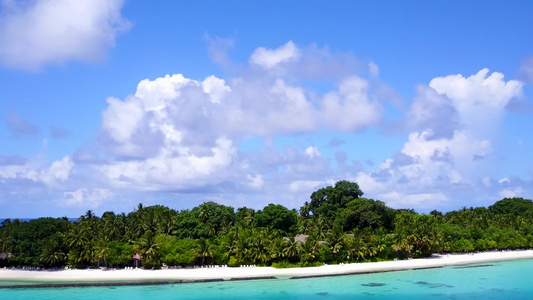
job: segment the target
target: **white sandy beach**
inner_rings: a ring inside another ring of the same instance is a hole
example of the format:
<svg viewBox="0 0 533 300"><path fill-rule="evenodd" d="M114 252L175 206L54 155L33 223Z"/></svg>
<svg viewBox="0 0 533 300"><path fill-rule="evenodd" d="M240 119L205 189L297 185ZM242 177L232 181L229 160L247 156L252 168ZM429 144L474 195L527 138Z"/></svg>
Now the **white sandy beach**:
<svg viewBox="0 0 533 300"><path fill-rule="evenodd" d="M146 270L139 269L127 270L72 270L50 271L33 271L0 269L0 281L21 281L54 282L81 282L85 283L104 282L116 282L172 280L185 280L230 279L260 277L275 277L280 278L336 275L395 271L428 268L506 260L527 259L533 259L533 250L518 251L488 252L471 254L437 255L431 258L380 262L346 264L340 265L326 265L318 267L282 269L266 267L232 268L227 267L190 269Z"/></svg>

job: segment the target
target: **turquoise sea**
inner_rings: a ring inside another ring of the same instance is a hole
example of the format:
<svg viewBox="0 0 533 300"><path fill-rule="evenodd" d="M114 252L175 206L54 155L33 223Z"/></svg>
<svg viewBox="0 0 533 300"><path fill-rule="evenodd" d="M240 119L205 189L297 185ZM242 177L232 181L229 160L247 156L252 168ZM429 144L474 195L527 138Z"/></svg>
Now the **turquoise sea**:
<svg viewBox="0 0 533 300"><path fill-rule="evenodd" d="M305 279L283 279L217 282L143 286L63 288L0 289L0 299L30 299L34 300L49 299L126 299L130 300L151 299L295 299L460 299L533 299L533 260L517 260L502 262L494 262L462 266L359 275L311 278Z"/></svg>

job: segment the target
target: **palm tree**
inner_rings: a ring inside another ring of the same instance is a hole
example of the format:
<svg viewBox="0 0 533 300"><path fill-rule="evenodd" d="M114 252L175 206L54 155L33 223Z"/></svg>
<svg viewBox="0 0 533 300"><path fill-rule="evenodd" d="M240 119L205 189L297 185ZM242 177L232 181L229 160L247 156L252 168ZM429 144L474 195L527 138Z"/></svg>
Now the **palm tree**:
<svg viewBox="0 0 533 300"><path fill-rule="evenodd" d="M305 242L305 243L301 244L302 253L301 254L301 260L302 262L313 261L316 257L316 255L318 252L319 245L317 241L309 236Z"/></svg>
<svg viewBox="0 0 533 300"><path fill-rule="evenodd" d="M210 220L205 223L205 230L204 230L206 237L213 237L216 233L216 228L214 223L212 223L214 222Z"/></svg>
<svg viewBox="0 0 533 300"><path fill-rule="evenodd" d="M328 246L329 246L332 252L332 253L337 254L343 249L345 242L345 235L341 226L335 226L333 229L328 232L327 239Z"/></svg>
<svg viewBox="0 0 533 300"><path fill-rule="evenodd" d="M85 247L78 251L78 263L86 262L88 264L92 264L94 261L94 253L95 255L93 244L94 243L90 242L89 243L85 245Z"/></svg>
<svg viewBox="0 0 533 300"><path fill-rule="evenodd" d="M309 233L311 230L311 222L309 219L305 218L300 218L298 232L302 234L309 234Z"/></svg>
<svg viewBox="0 0 533 300"><path fill-rule="evenodd" d="M282 254L283 252L283 257L287 258L290 260L297 260L297 258L301 252L301 247L299 242L295 242L294 237L290 237L292 238L284 238L284 246Z"/></svg>
<svg viewBox="0 0 533 300"><path fill-rule="evenodd" d="M363 259L367 254L368 250L367 246L364 241L362 233L360 232L358 228L354 228L352 231L351 238L348 239L348 251L349 259Z"/></svg>
<svg viewBox="0 0 533 300"><path fill-rule="evenodd" d="M81 223L74 225L68 234L67 239L68 246L70 249L69 256L69 260L70 260L76 263L82 263L91 264L94 259L94 247L92 239L92 231L90 226L87 222L83 221Z"/></svg>
<svg viewBox="0 0 533 300"><path fill-rule="evenodd" d="M142 215L144 208L144 207L142 203L139 203L137 207L136 212L137 212L141 215Z"/></svg>
<svg viewBox="0 0 533 300"><path fill-rule="evenodd" d="M144 257L148 258L155 259L157 258L160 250L161 245L160 244L156 242L155 237L152 231L148 229L145 233L138 241L134 246L134 250L138 253L139 253Z"/></svg>
<svg viewBox="0 0 533 300"><path fill-rule="evenodd" d="M50 239L44 246L40 256L40 261L44 264L50 266L56 266L59 264L63 264L65 260L66 255L61 248L61 246L55 239Z"/></svg>
<svg viewBox="0 0 533 300"><path fill-rule="evenodd" d="M124 234L124 226L123 219L119 216L117 216L113 214L114 215L106 215L106 216L102 218L103 222L103 231L107 236L110 240L119 240Z"/></svg>
<svg viewBox="0 0 533 300"><path fill-rule="evenodd" d="M95 215L92 210L88 210L84 216L85 221L86 220L90 220L96 217L95 216Z"/></svg>
<svg viewBox="0 0 533 300"><path fill-rule="evenodd" d="M272 239L269 245L269 252L270 258L274 260L279 259L283 257L283 251L285 242L283 238L282 237L279 237Z"/></svg>
<svg viewBox="0 0 533 300"><path fill-rule="evenodd" d="M224 219L222 222L221 227L221 234L228 234L234 226L234 222L233 222L229 220Z"/></svg>
<svg viewBox="0 0 533 300"><path fill-rule="evenodd" d="M89 240L88 228L87 228L81 224L77 225L72 228L68 235L69 246L70 248L79 249L83 248L88 244Z"/></svg>
<svg viewBox="0 0 533 300"><path fill-rule="evenodd" d="M375 234L375 238L374 242L375 242L376 255L381 257L384 258L388 253L384 250L386 250L388 246L388 242L387 237L384 231L380 230L379 229L376 236Z"/></svg>
<svg viewBox="0 0 533 300"><path fill-rule="evenodd" d="M412 250L412 246L408 243L407 237L403 235L399 234L395 234L393 239L392 250L398 254L402 252L404 252L408 254L410 254Z"/></svg>
<svg viewBox="0 0 533 300"><path fill-rule="evenodd" d="M313 234L316 235L316 239L320 241L324 241L327 237L328 227L327 223L324 218L319 217L314 219L313 230Z"/></svg>
<svg viewBox="0 0 533 300"><path fill-rule="evenodd" d="M95 255L98 260L98 264L100 259L101 259L105 262L104 263L107 268L107 259L110 255L110 252L109 241L107 237L108 236L102 235L98 241L95 248Z"/></svg>
<svg viewBox="0 0 533 300"><path fill-rule="evenodd" d="M262 231L253 233L251 237L250 242L251 246L249 250L249 256L252 261L258 261L262 263L266 263L269 259L269 243L268 245L269 237L269 232L268 228L264 228Z"/></svg>
<svg viewBox="0 0 533 300"><path fill-rule="evenodd" d="M13 237L9 235L0 238L0 252L13 253L17 251L15 251L16 249L17 243Z"/></svg>
<svg viewBox="0 0 533 300"><path fill-rule="evenodd" d="M45 247L42 252L40 256L40 261L44 264L50 266L56 266L60 263L63 263L66 257L65 253L60 250L52 248L53 247Z"/></svg>
<svg viewBox="0 0 533 300"><path fill-rule="evenodd" d="M213 255L213 247L208 239L204 238L201 238L197 240L196 257L201 257L202 259L201 265L203 266L206 257L212 257Z"/></svg>

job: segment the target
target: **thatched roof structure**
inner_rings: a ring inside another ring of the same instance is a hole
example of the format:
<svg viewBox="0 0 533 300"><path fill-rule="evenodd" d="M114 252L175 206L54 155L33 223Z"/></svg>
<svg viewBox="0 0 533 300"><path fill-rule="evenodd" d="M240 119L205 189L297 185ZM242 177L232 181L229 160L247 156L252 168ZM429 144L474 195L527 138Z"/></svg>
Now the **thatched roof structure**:
<svg viewBox="0 0 533 300"><path fill-rule="evenodd" d="M300 234L295 236L295 242L298 242L305 243L307 239L309 236L310 235Z"/></svg>

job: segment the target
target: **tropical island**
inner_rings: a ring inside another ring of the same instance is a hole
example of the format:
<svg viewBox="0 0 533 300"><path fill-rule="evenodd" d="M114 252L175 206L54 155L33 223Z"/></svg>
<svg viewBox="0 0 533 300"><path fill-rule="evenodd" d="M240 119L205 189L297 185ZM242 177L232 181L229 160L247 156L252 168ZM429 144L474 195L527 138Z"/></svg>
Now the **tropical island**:
<svg viewBox="0 0 533 300"><path fill-rule="evenodd" d="M402 263L394 261L412 258L426 258L438 253L442 256L454 253L525 249L533 248L533 201L520 198L505 198L488 207L467 208L443 213L435 210L428 214L420 214L410 209L395 209L388 207L382 201L364 198L357 182L339 181L334 185L316 190L298 212L279 205L270 204L259 211L244 207L236 209L209 201L191 209L179 211L160 205L145 207L141 204L132 212L119 214L107 211L99 218L91 210L72 223L66 218L40 218L25 222L7 219L0 226L0 267L24 269L60 268L81 269L93 268L120 269L138 268L151 269L180 269L238 267L242 270L255 266L267 266L277 268L310 267L360 262L375 262ZM492 253L482 260L498 260L498 253ZM532 251L524 251L517 258L533 257ZM417 263L409 263L403 268L415 268ZM459 263L463 260L449 259L449 263Z"/></svg>

